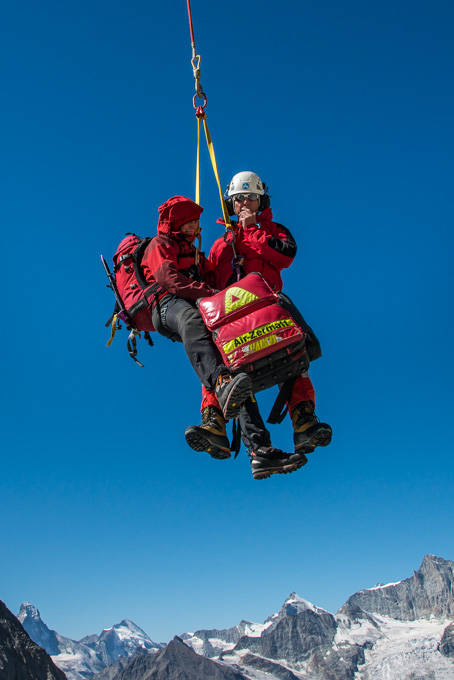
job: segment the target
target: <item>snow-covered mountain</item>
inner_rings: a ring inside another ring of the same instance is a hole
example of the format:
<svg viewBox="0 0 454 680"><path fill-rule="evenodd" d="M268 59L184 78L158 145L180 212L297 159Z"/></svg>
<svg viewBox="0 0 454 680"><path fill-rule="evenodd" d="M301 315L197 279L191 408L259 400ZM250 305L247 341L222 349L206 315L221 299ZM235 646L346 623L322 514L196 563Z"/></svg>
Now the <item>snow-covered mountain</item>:
<svg viewBox="0 0 454 680"><path fill-rule="evenodd" d="M432 555L426 555L420 568L410 578L394 583L382 584L354 593L335 616L291 592L279 611L260 623L244 621L229 629L200 630L175 638L167 647L153 643L144 632L128 619L98 635L88 636L77 643L48 630L35 607L26 603L21 608L20 619L34 640L51 650L55 663L66 672L70 680L162 680L180 680L184 678L234 678L248 680L454 680L454 563Z"/></svg>
<svg viewBox="0 0 454 680"><path fill-rule="evenodd" d="M108 629L103 630L100 635L88 635L78 642L65 637L48 628L41 618L40 613L36 607L30 603L24 602L17 617L32 639L45 650L52 658L55 664L66 673L68 680L86 680L115 662L121 657L132 657L139 647L148 652L154 652L163 647L164 643L154 643L143 630L127 619Z"/></svg>
<svg viewBox="0 0 454 680"><path fill-rule="evenodd" d="M249 677L286 680L297 680L301 678L313 680L454 680L454 563L428 554L417 572L409 579L360 591L351 597L335 616L292 593L287 599L279 612L271 616L262 625L243 622L238 626L225 630L201 630L180 637L196 651L231 664Z"/></svg>
<svg viewBox="0 0 454 680"><path fill-rule="evenodd" d="M130 620L126 619L120 623L108 629L103 630L99 636L93 635L84 638L79 641L94 650L104 665L107 666L114 662L120 657L130 657L140 648L147 651L154 652L166 645L162 643L156 643L152 641L144 631Z"/></svg>

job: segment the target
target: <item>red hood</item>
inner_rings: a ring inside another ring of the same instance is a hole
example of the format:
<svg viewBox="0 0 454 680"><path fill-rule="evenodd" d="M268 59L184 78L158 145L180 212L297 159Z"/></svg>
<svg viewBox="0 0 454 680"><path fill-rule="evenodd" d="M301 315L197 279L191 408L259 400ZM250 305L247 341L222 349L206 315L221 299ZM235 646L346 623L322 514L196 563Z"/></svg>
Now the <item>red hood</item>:
<svg viewBox="0 0 454 680"><path fill-rule="evenodd" d="M181 226L187 222L194 220L199 219L202 212L203 208L187 197L179 196L174 196L157 208L160 214L157 227L158 234L170 236L173 233L178 232Z"/></svg>

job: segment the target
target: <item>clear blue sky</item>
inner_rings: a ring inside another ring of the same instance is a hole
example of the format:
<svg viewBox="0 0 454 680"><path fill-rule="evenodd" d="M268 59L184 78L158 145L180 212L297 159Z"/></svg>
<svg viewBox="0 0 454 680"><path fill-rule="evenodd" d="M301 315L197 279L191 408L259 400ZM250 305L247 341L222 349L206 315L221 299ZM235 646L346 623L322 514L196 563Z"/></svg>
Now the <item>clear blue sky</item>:
<svg viewBox="0 0 454 680"><path fill-rule="evenodd" d="M269 184L276 219L290 228L299 243L297 259L284 276L284 289L295 299L322 340L324 356L311 367L319 416L333 425L333 445L312 455L308 466L293 474L253 482L244 449L237 460L217 461L188 449L183 434L186 425L199 422L199 385L180 347L158 336L152 351L141 342L142 370L129 359L124 329L106 349L112 300L100 262L100 252L110 259L125 231L154 235L159 204L174 194L194 196L196 139L189 27L185 0L167 3L85 0L77 2L6 0L1 4L1 218L3 239L2 456L0 482L0 597L16 614L23 599L36 604L50 628L76 639L130 617L158 642L199 627L230 627L243 618L259 622L278 609L291 590L334 613L356 589L411 576L426 552L454 559L452 283L453 231L453 58L454 9L451 2L345 0L227 3L193 0L193 16L209 122L224 187L234 172L252 168ZM220 206L208 156L204 149L202 167L203 241L206 250L219 234ZM273 443L288 450L293 446L290 420L272 428ZM260 396L265 416L275 395Z"/></svg>

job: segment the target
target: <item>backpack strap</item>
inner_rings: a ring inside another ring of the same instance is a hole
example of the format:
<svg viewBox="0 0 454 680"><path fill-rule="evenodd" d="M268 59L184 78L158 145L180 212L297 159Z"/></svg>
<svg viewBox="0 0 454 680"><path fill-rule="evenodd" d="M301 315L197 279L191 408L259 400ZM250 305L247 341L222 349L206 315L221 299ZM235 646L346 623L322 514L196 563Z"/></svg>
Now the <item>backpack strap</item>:
<svg viewBox="0 0 454 680"><path fill-rule="evenodd" d="M266 423L275 424L281 424L288 410L287 403L292 391L296 378L296 377L285 382L281 385L279 393L272 408Z"/></svg>
<svg viewBox="0 0 454 680"><path fill-rule="evenodd" d="M234 459L236 459L239 453L241 446L241 427L238 418L233 419L232 432L232 440L230 446L231 449L234 453Z"/></svg>
<svg viewBox="0 0 454 680"><path fill-rule="evenodd" d="M136 338L138 335L140 339L140 332L134 329L132 329L130 333L128 338L127 345L128 350L131 357L141 368L145 366L136 358L137 354L137 343Z"/></svg>

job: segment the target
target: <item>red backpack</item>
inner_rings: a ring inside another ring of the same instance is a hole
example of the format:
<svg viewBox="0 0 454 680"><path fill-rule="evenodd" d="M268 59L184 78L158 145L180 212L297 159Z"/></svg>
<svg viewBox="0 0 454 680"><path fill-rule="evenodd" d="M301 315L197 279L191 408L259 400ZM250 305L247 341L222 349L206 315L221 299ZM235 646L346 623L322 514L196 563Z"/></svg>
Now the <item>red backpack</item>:
<svg viewBox="0 0 454 680"><path fill-rule="evenodd" d="M159 287L156 282L151 284L145 280L141 264L145 250L153 237L141 239L137 234L130 233L121 241L113 258L114 266L112 274L102 254L101 258L107 275L109 279L109 286L115 294L116 302L113 314L105 325L108 326L112 323L112 335L107 345L110 346L117 329L121 328L119 320L123 321L130 332L128 340L128 350L131 356L139 365L143 366L137 359L136 337L140 336L140 332L144 332L144 336L150 346L154 345L149 334L155 330L152 322L151 307L154 296Z"/></svg>

